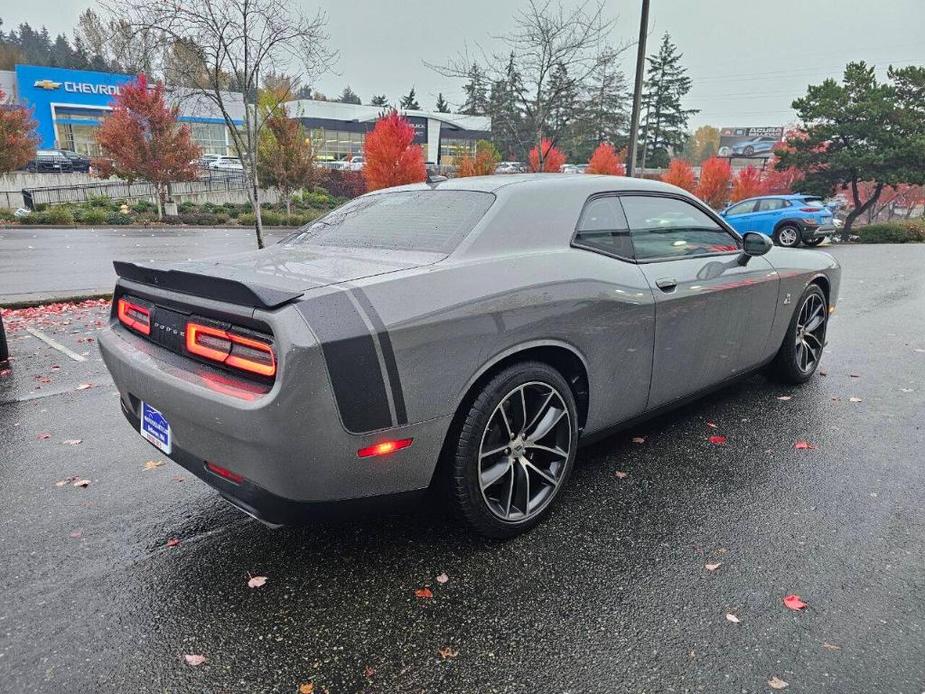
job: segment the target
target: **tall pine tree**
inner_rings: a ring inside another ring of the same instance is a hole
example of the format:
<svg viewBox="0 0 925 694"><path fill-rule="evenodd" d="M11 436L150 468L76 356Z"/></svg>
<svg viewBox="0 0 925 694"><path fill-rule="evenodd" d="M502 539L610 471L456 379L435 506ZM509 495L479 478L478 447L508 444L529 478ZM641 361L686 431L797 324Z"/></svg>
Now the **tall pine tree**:
<svg viewBox="0 0 925 694"><path fill-rule="evenodd" d="M508 61L503 78L493 81L486 111L491 117L492 141L505 159L525 161L531 140L531 136L526 130L524 119L517 97L517 91L523 88L520 74L516 68L513 52Z"/></svg>
<svg viewBox="0 0 925 694"><path fill-rule="evenodd" d="M438 93L438 96L435 107L437 112L444 113L449 113L450 109L448 104L444 98L441 91L441 93Z"/></svg>
<svg viewBox="0 0 925 694"><path fill-rule="evenodd" d="M601 142L607 142L619 149L626 145L628 137L629 116L628 112L629 98L627 81L618 64L620 52L614 51L602 57L581 97L576 120L572 127L573 132L571 148L568 152L572 161L587 161Z"/></svg>
<svg viewBox="0 0 925 694"><path fill-rule="evenodd" d="M467 81L463 88L466 96L465 102L460 110L460 114L473 115L486 115L488 108L488 88L486 84L486 79L481 69L477 63L473 63L469 69L467 76Z"/></svg>
<svg viewBox="0 0 925 694"><path fill-rule="evenodd" d="M380 95L375 95L371 98L370 105L374 106L385 107L389 106L388 98L383 94L378 94Z"/></svg>
<svg viewBox="0 0 925 694"><path fill-rule="evenodd" d="M420 110L420 105L416 99L416 95L413 85L409 93L401 98L400 103L401 109L406 110Z"/></svg>
<svg viewBox="0 0 925 694"><path fill-rule="evenodd" d="M344 89L341 95L337 101L344 103L353 104L357 105L361 104L361 100L359 96L353 91L348 84Z"/></svg>
<svg viewBox="0 0 925 694"><path fill-rule="evenodd" d="M696 109L683 109L682 100L690 90L692 83L681 63L682 55L672 41L669 34L665 33L657 53L649 57L642 105L645 116L642 137L644 146L641 166L667 167L672 151L679 151L686 142L689 117L700 111Z"/></svg>

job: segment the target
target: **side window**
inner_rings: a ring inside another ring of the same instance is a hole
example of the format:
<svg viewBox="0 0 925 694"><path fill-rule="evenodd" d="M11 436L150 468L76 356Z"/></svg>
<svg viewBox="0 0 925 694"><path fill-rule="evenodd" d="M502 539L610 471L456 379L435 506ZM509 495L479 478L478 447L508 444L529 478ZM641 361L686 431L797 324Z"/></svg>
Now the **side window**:
<svg viewBox="0 0 925 694"><path fill-rule="evenodd" d="M637 259L674 258L690 257L738 250L738 240L722 228L710 217L692 204L675 198L634 195L621 196L624 212L631 231L631 238Z"/></svg>
<svg viewBox="0 0 925 694"><path fill-rule="evenodd" d="M731 216L745 214L753 212L755 208L756 202L753 200L750 201L742 202L727 209L726 214L727 216Z"/></svg>
<svg viewBox="0 0 925 694"><path fill-rule="evenodd" d="M758 212L775 211L782 209L788 206L786 201L779 199L763 199L759 201Z"/></svg>
<svg viewBox="0 0 925 694"><path fill-rule="evenodd" d="M591 199L586 203L579 219L575 240L577 244L610 254L626 258L633 258L633 251L626 220L619 202L615 196L599 196Z"/></svg>

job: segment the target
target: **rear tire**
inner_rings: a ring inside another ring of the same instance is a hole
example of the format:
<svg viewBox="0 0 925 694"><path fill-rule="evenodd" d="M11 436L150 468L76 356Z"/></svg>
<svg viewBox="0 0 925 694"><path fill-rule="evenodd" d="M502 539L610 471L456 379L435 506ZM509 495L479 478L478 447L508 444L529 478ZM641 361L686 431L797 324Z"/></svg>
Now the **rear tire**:
<svg viewBox="0 0 925 694"><path fill-rule="evenodd" d="M769 375L781 382L791 384L801 384L809 380L817 368L824 349L828 315L828 307L825 295L818 285L812 284L806 288L797 304L781 346L769 368Z"/></svg>
<svg viewBox="0 0 925 694"><path fill-rule="evenodd" d="M774 232L773 239L776 244L783 247L796 247L800 245L801 235L800 229L796 226L791 224L784 224Z"/></svg>
<svg viewBox="0 0 925 694"><path fill-rule="evenodd" d="M524 362L510 366L493 377L475 397L455 433L458 437L456 444L447 446L448 460L446 471L449 502L461 519L480 534L493 538L509 538L525 532L539 523L546 516L571 473L577 449L578 431L577 409L571 388L558 371L541 362Z"/></svg>

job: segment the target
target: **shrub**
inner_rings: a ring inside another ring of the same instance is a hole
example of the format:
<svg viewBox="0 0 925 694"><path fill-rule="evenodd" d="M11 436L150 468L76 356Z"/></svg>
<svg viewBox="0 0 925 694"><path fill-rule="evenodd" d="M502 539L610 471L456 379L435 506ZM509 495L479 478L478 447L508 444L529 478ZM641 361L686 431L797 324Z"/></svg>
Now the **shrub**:
<svg viewBox="0 0 925 694"><path fill-rule="evenodd" d="M130 215L119 211L110 211L106 216L106 223L113 225L126 225L131 224L133 220Z"/></svg>
<svg viewBox="0 0 925 694"><path fill-rule="evenodd" d="M151 212L156 212L156 206L154 203L147 200L140 200L131 205L131 210L136 213L141 214Z"/></svg>
<svg viewBox="0 0 925 694"><path fill-rule="evenodd" d="M112 200L109 196L90 196L86 202L86 205L92 208L103 209L118 209L121 203Z"/></svg>
<svg viewBox="0 0 925 694"><path fill-rule="evenodd" d="M16 221L16 217L13 211L1 208L0 209L0 222L11 222Z"/></svg>
<svg viewBox="0 0 925 694"><path fill-rule="evenodd" d="M912 222L895 222L890 222L871 224L857 228L858 239L863 243L904 243L925 242L925 223L920 221Z"/></svg>
<svg viewBox="0 0 925 694"><path fill-rule="evenodd" d="M422 147L414 143L414 126L394 109L386 115L378 119L374 128L365 138L364 147L365 162L362 173L370 190L374 190L417 182L424 181L427 176Z"/></svg>
<svg viewBox="0 0 925 694"><path fill-rule="evenodd" d="M80 208L75 211L74 216L75 221L82 224L93 225L100 225L105 223L107 219L107 211L100 209L92 209Z"/></svg>
<svg viewBox="0 0 925 694"><path fill-rule="evenodd" d="M696 193L699 198L712 208L717 209L723 206L729 197L729 191L732 173L729 160L714 156L703 162L701 166L701 174Z"/></svg>
<svg viewBox="0 0 925 694"><path fill-rule="evenodd" d="M321 170L319 176L330 196L337 198L342 198L351 199L359 196L367 192L367 187L366 182L362 173L357 171Z"/></svg>
<svg viewBox="0 0 925 694"><path fill-rule="evenodd" d="M44 223L62 225L70 225L74 224L74 216L69 208L61 206L52 206L44 214L47 221Z"/></svg>
<svg viewBox="0 0 925 694"><path fill-rule="evenodd" d="M238 223L244 226L254 226L256 223L256 216L250 212L246 212L248 213L243 213L238 216Z"/></svg>

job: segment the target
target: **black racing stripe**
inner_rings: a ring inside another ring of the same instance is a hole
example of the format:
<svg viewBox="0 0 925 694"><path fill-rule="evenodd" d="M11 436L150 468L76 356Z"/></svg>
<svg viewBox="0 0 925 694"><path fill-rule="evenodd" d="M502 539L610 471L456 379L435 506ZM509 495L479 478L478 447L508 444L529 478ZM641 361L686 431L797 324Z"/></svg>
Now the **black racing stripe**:
<svg viewBox="0 0 925 694"><path fill-rule="evenodd" d="M354 434L390 427L392 423L385 384L372 335L353 303L345 292L337 292L299 303L298 307L321 342L336 401L345 427Z"/></svg>
<svg viewBox="0 0 925 694"><path fill-rule="evenodd" d="M366 313L377 334L383 359L388 377L398 425L403 425L408 423L403 391L397 367L394 351L389 334L381 318L363 291L357 287L351 290L355 298Z"/></svg>

